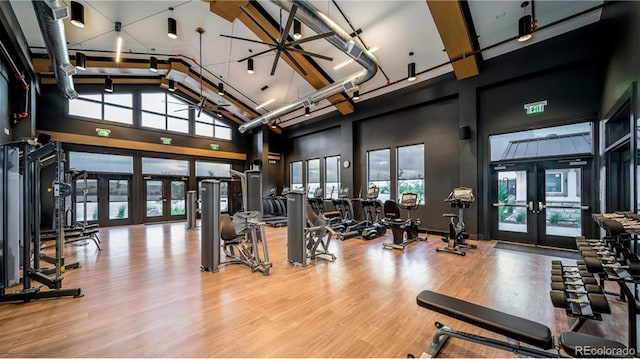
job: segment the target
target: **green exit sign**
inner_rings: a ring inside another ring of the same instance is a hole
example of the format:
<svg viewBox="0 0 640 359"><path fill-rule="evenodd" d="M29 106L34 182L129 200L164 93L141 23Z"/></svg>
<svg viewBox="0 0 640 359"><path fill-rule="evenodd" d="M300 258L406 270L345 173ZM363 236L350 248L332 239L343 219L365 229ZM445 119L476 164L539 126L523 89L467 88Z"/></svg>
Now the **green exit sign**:
<svg viewBox="0 0 640 359"><path fill-rule="evenodd" d="M547 104L546 100L542 101L541 101L533 103L525 104L524 107L525 110L527 115L537 114L539 113L543 113Z"/></svg>
<svg viewBox="0 0 640 359"><path fill-rule="evenodd" d="M160 140L161 138L161 143L164 145L171 145L171 143L172 139L167 137L161 137Z"/></svg>
<svg viewBox="0 0 640 359"><path fill-rule="evenodd" d="M211 151L212 150L219 150L220 146L219 144L210 144Z"/></svg>
<svg viewBox="0 0 640 359"><path fill-rule="evenodd" d="M108 129L106 129L96 128L96 132L98 136L103 137L109 137L111 131Z"/></svg>

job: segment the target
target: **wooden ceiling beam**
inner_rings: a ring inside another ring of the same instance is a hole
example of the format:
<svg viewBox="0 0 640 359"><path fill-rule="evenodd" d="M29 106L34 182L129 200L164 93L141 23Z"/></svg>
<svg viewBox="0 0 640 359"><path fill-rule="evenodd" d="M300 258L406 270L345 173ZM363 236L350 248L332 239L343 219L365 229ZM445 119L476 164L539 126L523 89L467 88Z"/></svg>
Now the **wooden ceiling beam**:
<svg viewBox="0 0 640 359"><path fill-rule="evenodd" d="M473 44L467 22L466 22L460 1L427 0L427 4L446 50L448 56L451 61L456 77L459 80L475 76L479 74L478 60Z"/></svg>
<svg viewBox="0 0 640 359"><path fill-rule="evenodd" d="M242 5L250 14L254 16L273 38L280 38L279 29L259 10L255 7L253 3L248 1L220 1L202 0L209 2L213 13L222 17L231 22L238 19L254 33L261 40L265 42L271 42L269 35L263 31L243 12L238 7ZM291 56L297 61L307 74L307 75L302 74L292 61L285 56L281 56L280 60L284 61L312 86L316 89L320 89L325 87L332 83L324 74L317 70L313 63L299 53L290 52ZM338 94L333 96L328 99L336 108L340 113L344 115L352 113L355 110L353 105L344 94ZM236 14L236 17L230 17L229 14Z"/></svg>

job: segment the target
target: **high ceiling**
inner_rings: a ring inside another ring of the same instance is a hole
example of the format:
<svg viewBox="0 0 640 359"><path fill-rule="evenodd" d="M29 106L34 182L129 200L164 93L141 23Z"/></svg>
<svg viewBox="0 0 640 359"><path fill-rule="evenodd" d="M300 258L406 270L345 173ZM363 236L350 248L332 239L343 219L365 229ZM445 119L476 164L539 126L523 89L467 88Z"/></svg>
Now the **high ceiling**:
<svg viewBox="0 0 640 359"><path fill-rule="evenodd" d="M123 59L148 59L152 54L162 60L179 57L198 71L199 39L196 28L201 27L206 31L203 35L202 62L205 69L204 76L212 83L225 82L225 91L252 109L271 98L276 101L254 112L263 114L307 96L317 90L281 58L273 76L269 75L274 58L274 51L255 57L255 74L248 75L246 62L239 63L238 59L269 49L266 45L222 37L221 34L260 40L241 20L229 21L211 12L209 1L171 1L78 1L84 5L86 28L79 28L64 20L70 56L79 51L93 57L113 57L116 45L115 21L122 22ZM360 28L359 41L375 53L380 69L374 78L360 86L360 98L358 102L453 71L430 9L425 0L337 0L333 1L312 1L315 6L349 34ZM476 35L481 58L486 60L600 20L600 9L575 17L570 17L601 5L603 1L537 1L533 3L538 29L530 41L516 42L518 18L531 11L531 5L523 9L520 1L468 1L472 24L467 24ZM355 61L338 68L350 58L324 39L302 44L304 50L332 57L332 61L313 59L318 67L334 82L363 69ZM45 45L30 1L10 0L32 53L46 53ZM310 106L312 116L306 118L302 108L281 117L277 122L283 128L337 109L329 101L324 100ZM286 22L289 13L270 1L251 2L276 24ZM176 18L178 25L178 39L167 38L167 17ZM414 82L406 82L408 62L415 62L419 78ZM196 93L200 92L198 81L191 79L184 84ZM211 91L205 91L209 98L216 103L227 103ZM236 114L245 121L257 116L245 112ZM308 27L303 26L303 38L315 35ZM129 75L153 75L142 70ZM100 70L112 74L125 69Z"/></svg>

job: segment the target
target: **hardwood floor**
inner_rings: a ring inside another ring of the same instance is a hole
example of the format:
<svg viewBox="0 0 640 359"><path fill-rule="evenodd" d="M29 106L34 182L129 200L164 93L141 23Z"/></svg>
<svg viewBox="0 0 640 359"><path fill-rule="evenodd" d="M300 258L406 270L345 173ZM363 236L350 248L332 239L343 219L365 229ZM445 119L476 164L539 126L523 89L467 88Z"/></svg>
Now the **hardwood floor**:
<svg viewBox="0 0 640 359"><path fill-rule="evenodd" d="M218 273L200 272L199 230L187 231L185 222L100 229L104 250L99 252L93 244L66 247L67 260L78 259L83 267L64 273L64 288L81 287L85 297L0 305L0 355L7 357L406 357L407 353L420 354L431 340L436 319L454 328L500 339L504 338L417 306L415 298L422 289L429 289L530 319L549 326L556 335L573 323L562 310L553 308L549 297L551 260L558 258L494 249L494 241L482 241L464 257L436 252L435 248L445 245L438 236L430 236L429 241L412 244L403 251L382 249L383 238L367 241L357 239L331 242L331 249L338 258L335 262L317 261L305 267L289 267L286 257L286 228L267 228L267 238L273 267L268 277L240 265L224 265ZM626 343L626 309L623 303L610 300L613 313L600 322L588 322L581 331ZM441 355L455 357L506 357L511 353L452 339Z"/></svg>

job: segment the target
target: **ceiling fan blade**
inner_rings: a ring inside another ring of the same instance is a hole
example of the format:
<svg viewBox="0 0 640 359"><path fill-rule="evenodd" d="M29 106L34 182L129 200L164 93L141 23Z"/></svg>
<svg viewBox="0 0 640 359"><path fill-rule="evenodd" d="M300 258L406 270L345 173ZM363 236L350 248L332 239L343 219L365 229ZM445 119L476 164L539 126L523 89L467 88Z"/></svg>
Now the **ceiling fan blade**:
<svg viewBox="0 0 640 359"><path fill-rule="evenodd" d="M276 47L273 47L269 49L249 56L238 60L237 62L241 62L254 57L264 54L268 52L273 51L277 49ZM270 46L274 46L276 45L270 44L268 45Z"/></svg>
<svg viewBox="0 0 640 359"><path fill-rule="evenodd" d="M297 9L297 5L293 3L284 29L283 32L280 37L280 42L279 42L281 46L284 45L288 37L289 32L293 23Z"/></svg>
<svg viewBox="0 0 640 359"><path fill-rule="evenodd" d="M182 109L178 109L173 111L173 112L177 112L186 111L190 109L191 108L186 108ZM195 108L194 106L193 108Z"/></svg>
<svg viewBox="0 0 640 359"><path fill-rule="evenodd" d="M267 36L272 40L274 44L277 44L278 42L262 25L247 9L242 6L239 6L240 10L250 18Z"/></svg>
<svg viewBox="0 0 640 359"><path fill-rule="evenodd" d="M320 34L308 37L288 43L287 46L293 46L312 41L324 38L331 36L335 34L334 32L328 32L326 33Z"/></svg>
<svg viewBox="0 0 640 359"><path fill-rule="evenodd" d="M219 36L228 38L240 40L245 41L252 42L256 43L270 46L274 46L274 45L269 43L251 39L228 35L220 34Z"/></svg>
<svg viewBox="0 0 640 359"><path fill-rule="evenodd" d="M202 107L198 107L196 118L199 118L201 114L202 110Z"/></svg>
<svg viewBox="0 0 640 359"><path fill-rule="evenodd" d="M271 71L270 75L273 76L275 72L278 62L280 58L280 55L282 51L279 49L278 49L275 56Z"/></svg>
<svg viewBox="0 0 640 359"><path fill-rule="evenodd" d="M302 54L308 56L315 57L326 60L331 61L333 60L333 58L315 53L309 52L301 49L295 48L291 48L287 47L287 50Z"/></svg>
<svg viewBox="0 0 640 359"><path fill-rule="evenodd" d="M283 51L283 52L291 61L298 69L302 74L304 76L308 75L307 74L307 73L297 61L292 57L288 51Z"/></svg>

